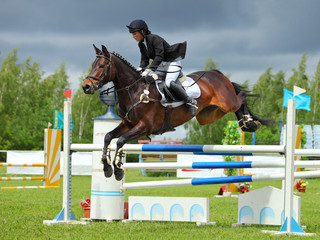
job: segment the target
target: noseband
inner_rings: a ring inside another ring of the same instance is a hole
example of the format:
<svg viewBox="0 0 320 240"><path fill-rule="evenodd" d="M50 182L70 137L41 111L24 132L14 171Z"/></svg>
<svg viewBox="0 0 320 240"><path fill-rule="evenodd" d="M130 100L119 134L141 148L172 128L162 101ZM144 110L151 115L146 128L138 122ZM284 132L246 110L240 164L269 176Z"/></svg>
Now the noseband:
<svg viewBox="0 0 320 240"><path fill-rule="evenodd" d="M107 72L110 72L111 75L112 66L111 63L111 55L110 53L110 58L106 56L102 55L98 55L95 57L100 58L104 58L108 60L109 61L106 67L100 77L101 78L99 78L89 75L85 78L88 79L89 79L94 89L96 90L102 87L102 81L107 74ZM91 80L93 79L99 82L98 83L98 84L95 83ZM111 70L108 70L109 69Z"/></svg>

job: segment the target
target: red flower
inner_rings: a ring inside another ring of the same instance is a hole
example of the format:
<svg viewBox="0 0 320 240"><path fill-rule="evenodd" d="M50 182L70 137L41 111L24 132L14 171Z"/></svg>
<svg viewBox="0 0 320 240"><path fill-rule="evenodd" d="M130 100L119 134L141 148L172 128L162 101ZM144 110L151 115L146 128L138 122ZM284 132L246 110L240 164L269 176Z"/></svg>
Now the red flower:
<svg viewBox="0 0 320 240"><path fill-rule="evenodd" d="M86 207L90 206L91 200L90 199L86 199L82 201L81 200L80 205L82 207Z"/></svg>

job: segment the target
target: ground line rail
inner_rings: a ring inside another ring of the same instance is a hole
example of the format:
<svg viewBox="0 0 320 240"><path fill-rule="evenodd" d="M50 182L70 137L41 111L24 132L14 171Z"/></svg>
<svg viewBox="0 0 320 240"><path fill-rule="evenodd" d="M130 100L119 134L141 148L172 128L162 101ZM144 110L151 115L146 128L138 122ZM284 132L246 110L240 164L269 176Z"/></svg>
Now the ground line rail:
<svg viewBox="0 0 320 240"><path fill-rule="evenodd" d="M19 180L17 181L22 180L44 180L47 178L43 177L0 177L0 181L11 181L11 180L15 181Z"/></svg>
<svg viewBox="0 0 320 240"><path fill-rule="evenodd" d="M6 167L4 166L11 167L46 167L47 165L43 163L0 163L0 167L3 167L1 166Z"/></svg>

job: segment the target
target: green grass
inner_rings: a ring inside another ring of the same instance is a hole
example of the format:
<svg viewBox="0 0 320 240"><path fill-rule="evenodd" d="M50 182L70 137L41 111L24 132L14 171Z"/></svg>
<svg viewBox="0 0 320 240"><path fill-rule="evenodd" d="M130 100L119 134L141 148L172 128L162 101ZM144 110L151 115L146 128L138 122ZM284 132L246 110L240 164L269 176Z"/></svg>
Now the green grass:
<svg viewBox="0 0 320 240"><path fill-rule="evenodd" d="M52 220L62 208L62 188L54 189L0 190L0 239L229 239L303 239L298 236L280 236L276 237L261 233L261 230L280 230L279 226L262 226L256 225L248 227L232 228L231 224L237 222L237 198L214 198L221 185L205 185L207 186L162 188L154 189L130 190L125 193L126 201L129 195L146 196L209 197L210 201L210 221L216 222L216 226L198 226L194 223L160 222L141 222L123 223L119 221L108 223L102 221L98 222L93 222L87 225L55 225L51 226L43 225L43 220ZM310 179L306 194L298 194L302 197L301 224L307 226L306 232L317 233L316 237L310 237L306 239L320 239L320 179ZM83 210L79 205L80 201L86 198L90 198L91 177L85 176L72 176L72 209L77 219L84 217ZM126 182L156 180L162 179L166 180L175 178L150 178L139 175L137 171L126 172ZM41 185L40 181L21 181L17 182L0 182L0 186L27 185ZM253 189L257 189L269 185L279 188L281 187L281 181L252 183ZM4 167L0 170L0 176L4 176ZM107 205L104 207L112 207Z"/></svg>

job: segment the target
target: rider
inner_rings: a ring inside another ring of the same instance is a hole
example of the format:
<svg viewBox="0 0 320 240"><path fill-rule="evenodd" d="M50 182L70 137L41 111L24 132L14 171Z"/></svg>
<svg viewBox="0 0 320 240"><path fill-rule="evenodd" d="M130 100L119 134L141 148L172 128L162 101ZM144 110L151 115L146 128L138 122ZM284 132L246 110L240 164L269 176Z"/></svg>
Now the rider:
<svg viewBox="0 0 320 240"><path fill-rule="evenodd" d="M141 75L145 77L154 71L157 74L161 75L161 73L166 72L165 81L166 86L170 89L179 100L185 101L191 115L195 117L197 110L197 101L187 95L187 93L178 79L182 68L181 65L181 60L184 59L186 52L186 42L170 45L161 37L151 33L145 21L139 19L131 22L127 27L135 40L139 42L138 44L141 54L141 61L138 71L143 71ZM149 59L153 60L149 66Z"/></svg>

